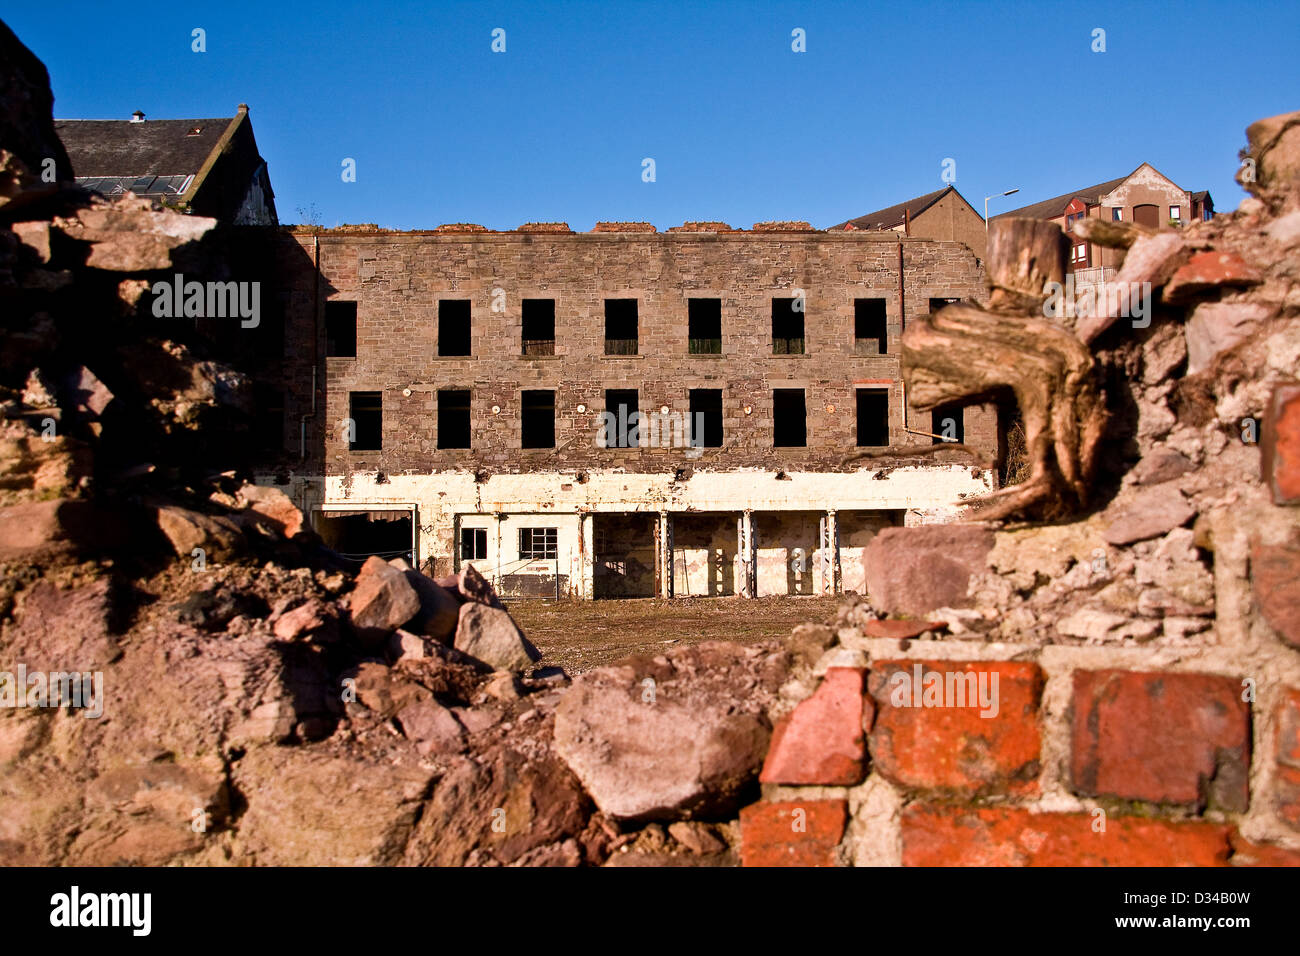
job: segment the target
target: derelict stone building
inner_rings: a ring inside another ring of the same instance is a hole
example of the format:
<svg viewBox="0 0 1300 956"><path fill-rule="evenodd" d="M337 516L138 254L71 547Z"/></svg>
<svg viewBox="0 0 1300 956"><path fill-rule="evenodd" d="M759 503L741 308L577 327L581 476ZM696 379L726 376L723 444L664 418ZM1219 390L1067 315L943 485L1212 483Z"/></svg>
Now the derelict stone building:
<svg viewBox="0 0 1300 956"><path fill-rule="evenodd" d="M387 232L361 226L317 231L302 226L278 240L275 267L284 312L286 445L294 463L287 487L328 543L347 555L403 554L438 575L472 563L508 595L645 596L806 594L864 588L861 552L880 527L946 519L960 498L993 490L998 441L997 410L989 405L907 414L897 351L903 324L945 302L984 296L983 268L966 245L879 232L822 232L801 223L771 223L737 231L721 223L691 223L659 233L649 224L605 223L578 234L563 224L532 224L505 233L462 224L421 232ZM976 453L932 448L937 435L963 442Z"/></svg>

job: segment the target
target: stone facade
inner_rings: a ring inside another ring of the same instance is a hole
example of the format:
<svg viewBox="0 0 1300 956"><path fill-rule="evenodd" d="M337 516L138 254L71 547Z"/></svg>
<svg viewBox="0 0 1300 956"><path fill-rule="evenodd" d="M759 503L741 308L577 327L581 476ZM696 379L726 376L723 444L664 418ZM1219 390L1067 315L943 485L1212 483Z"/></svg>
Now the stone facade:
<svg viewBox="0 0 1300 956"><path fill-rule="evenodd" d="M961 498L992 489L998 415L992 405L965 408L956 432L980 459L959 450L929 455L933 429L954 416L906 415L897 351L903 325L946 299L978 299L985 293L981 265L963 244L879 234L823 233L798 223L724 232L718 223L662 234L609 223L586 235L535 223L510 234L448 226L433 232L393 233L355 228L282 237L276 256L285 309L287 413L298 429L286 428L287 449L298 452L292 490L306 510L358 512L373 506L411 511L416 559L444 573L473 560L508 594L795 593L861 587L860 553L872 528L943 518ZM607 390L636 390L639 411L650 417L636 447L612 447L603 426ZM688 436L692 389L721 391L721 442L715 447L693 447ZM521 404L528 390L554 393L553 444L526 448ZM888 394L888 446L860 446L857 391ZM356 393L378 394L382 408L379 447L359 451L348 430ZM773 300L802 300L802 354L774 354ZM774 411L776 388L802 392L804 445L777 446ZM606 355L606 300L636 299L635 344ZM330 355L326 315L333 303L355 303L355 355ZM702 351L690 328L691 299L718 300L720 352ZM448 391L469 392L468 444L439 433L440 404ZM553 341L524 343L524 300L553 302ZM555 528L540 561L529 561L516 528ZM468 354L439 340L440 322L461 322L468 307ZM845 511L855 541L847 555L829 547L837 511ZM857 309L883 318L884 353L876 337L858 339ZM592 515L650 515L606 532L586 519ZM461 558L461 528L484 530L488 555L480 560L472 539ZM802 513L780 520L753 517L755 509ZM609 564L620 565L617 581L599 582ZM882 457L846 462L861 451Z"/></svg>

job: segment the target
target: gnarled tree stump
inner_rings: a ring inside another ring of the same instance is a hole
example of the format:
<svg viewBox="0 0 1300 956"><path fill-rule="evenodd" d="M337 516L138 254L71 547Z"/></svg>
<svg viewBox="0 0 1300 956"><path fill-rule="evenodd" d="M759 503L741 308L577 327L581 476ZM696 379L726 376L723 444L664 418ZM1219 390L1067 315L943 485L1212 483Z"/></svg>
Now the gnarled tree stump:
<svg viewBox="0 0 1300 956"><path fill-rule="evenodd" d="M1100 440L1106 421L1105 401L1089 350L1061 324L1043 318L1042 307L1048 296L1047 283L1064 280L1066 240L1056 224L1015 218L994 224L990 231L988 279L992 291L989 310L967 305L952 305L910 324L902 338L901 365L911 405L923 412L947 403L988 401L1011 390L1022 413L1030 462L1030 477L1023 483L974 500L975 516L981 520L1014 517L1054 518L1076 511L1087 503Z"/></svg>

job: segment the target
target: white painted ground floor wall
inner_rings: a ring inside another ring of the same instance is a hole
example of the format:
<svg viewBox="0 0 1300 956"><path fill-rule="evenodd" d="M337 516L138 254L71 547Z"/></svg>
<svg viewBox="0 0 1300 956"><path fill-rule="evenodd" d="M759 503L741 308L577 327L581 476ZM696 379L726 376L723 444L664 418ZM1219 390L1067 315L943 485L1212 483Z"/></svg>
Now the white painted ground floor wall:
<svg viewBox="0 0 1300 956"><path fill-rule="evenodd" d="M951 521L964 499L994 490L992 473L959 465L927 465L841 473L749 471L697 472L679 479L675 474L583 473L564 472L494 475L477 482L472 473L295 477L283 489L316 521L323 515L372 511L407 511L413 516L415 560L429 572L444 575L470 562L509 596L663 596L813 594L865 589L861 554L880 527ZM554 549L542 560L520 555L522 529L554 529ZM462 557L462 530L482 529L483 557Z"/></svg>

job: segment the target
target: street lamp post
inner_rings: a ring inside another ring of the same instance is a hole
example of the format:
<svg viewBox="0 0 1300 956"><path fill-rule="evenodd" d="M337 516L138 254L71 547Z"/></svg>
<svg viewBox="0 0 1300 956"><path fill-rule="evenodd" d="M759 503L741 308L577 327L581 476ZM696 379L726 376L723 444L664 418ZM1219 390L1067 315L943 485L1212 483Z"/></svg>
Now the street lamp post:
<svg viewBox="0 0 1300 956"><path fill-rule="evenodd" d="M986 196L984 200L984 218L986 229L986 236L988 231L988 204L991 198L995 198L1008 196L1018 192L1018 187L999 194L995 194L991 196Z"/></svg>

